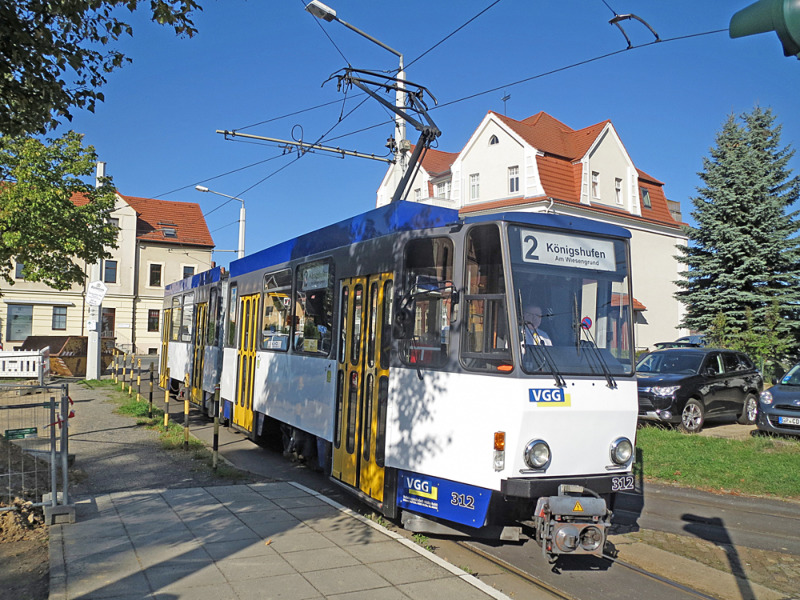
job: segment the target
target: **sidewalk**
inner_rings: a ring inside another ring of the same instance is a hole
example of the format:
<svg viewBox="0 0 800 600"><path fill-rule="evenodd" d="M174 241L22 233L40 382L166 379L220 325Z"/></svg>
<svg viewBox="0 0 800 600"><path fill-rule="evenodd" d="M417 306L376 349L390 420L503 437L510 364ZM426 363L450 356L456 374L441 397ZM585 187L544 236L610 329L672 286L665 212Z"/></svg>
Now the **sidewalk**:
<svg viewBox="0 0 800 600"><path fill-rule="evenodd" d="M379 599L418 598L503 599L507 597L413 543L381 527L297 483L279 482L241 485L112 493L81 499L77 504L77 523L52 527L50 546L50 600L110 598L121 600L146 598L207 600L280 598L284 599L349 598Z"/></svg>
<svg viewBox="0 0 800 600"><path fill-rule="evenodd" d="M131 418L113 414L114 405L104 402L106 391L74 384L69 387L77 416L70 422L70 452L75 455L75 466L84 471L71 491L77 522L50 527L50 600L137 599L245 600L252 598L370 600L412 598L508 599L505 595L407 539L385 529L324 495L296 482L255 474L236 486L193 467L189 458L162 451L155 434L136 426Z"/></svg>

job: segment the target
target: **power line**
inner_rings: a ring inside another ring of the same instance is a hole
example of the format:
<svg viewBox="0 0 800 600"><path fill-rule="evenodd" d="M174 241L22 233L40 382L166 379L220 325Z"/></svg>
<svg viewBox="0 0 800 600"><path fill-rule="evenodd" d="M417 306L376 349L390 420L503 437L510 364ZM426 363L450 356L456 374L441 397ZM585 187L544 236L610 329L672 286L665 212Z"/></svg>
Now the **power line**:
<svg viewBox="0 0 800 600"><path fill-rule="evenodd" d="M405 65L406 69L443 43L451 37L470 24L500 2L502 0L496 0L494 2L468 20L463 24L427 50Z"/></svg>

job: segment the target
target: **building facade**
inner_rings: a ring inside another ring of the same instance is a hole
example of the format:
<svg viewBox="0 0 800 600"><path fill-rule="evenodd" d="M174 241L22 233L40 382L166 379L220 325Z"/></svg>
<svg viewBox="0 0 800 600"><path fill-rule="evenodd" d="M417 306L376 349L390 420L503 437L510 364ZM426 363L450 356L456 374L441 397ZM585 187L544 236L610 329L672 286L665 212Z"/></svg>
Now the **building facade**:
<svg viewBox="0 0 800 600"><path fill-rule="evenodd" d="M682 230L679 203L667 200L662 182L636 167L609 120L576 131L543 111L520 122L490 111L458 154L429 149L418 172L410 183L407 200L455 208L463 214L482 214L504 211L547 211L583 217L623 226L632 232L631 254L637 350L651 347L656 342L673 340L689 332L678 328L685 308L674 296L682 267L675 258L677 245L685 245L688 239ZM378 189L377 206L389 203L394 191L390 168Z"/></svg>
<svg viewBox="0 0 800 600"><path fill-rule="evenodd" d="M100 263L99 278L108 288L102 303L101 334L104 339L113 338L116 347L126 352L157 354L159 350L162 306L165 285L189 275L209 269L212 265L213 242L198 204L124 196L118 193L114 210L109 216L118 228L117 248L111 251L111 256ZM27 336L86 336L89 307L86 301L86 287L91 281L92 265L84 265L86 284L62 291L55 290L41 283L24 281L19 264L15 270L16 280L13 286L4 285L0 291L0 324L4 347L8 350L21 345ZM76 196L72 201L78 204L86 200Z"/></svg>

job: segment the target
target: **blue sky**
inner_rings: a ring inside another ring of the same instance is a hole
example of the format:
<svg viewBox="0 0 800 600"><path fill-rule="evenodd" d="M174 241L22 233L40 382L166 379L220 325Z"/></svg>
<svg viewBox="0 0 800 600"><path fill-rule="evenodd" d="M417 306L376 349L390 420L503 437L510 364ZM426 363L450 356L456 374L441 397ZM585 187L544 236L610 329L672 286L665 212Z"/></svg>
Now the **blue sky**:
<svg viewBox="0 0 800 600"><path fill-rule="evenodd" d="M283 139L320 143L380 155L392 130L391 116L374 100L342 94L334 82L322 83L349 62L353 67L385 71L397 67L398 58L335 22L320 22L304 10L305 0L206 0L195 21L200 33L192 39L177 39L170 30L149 23L144 12L133 16L134 36L118 45L135 62L110 75L104 90L106 101L93 113L79 112L69 127L85 134L85 143L94 145L121 194L200 203L219 250L236 249L239 202L195 191L195 184L244 199L247 207L246 248L248 253L375 207L375 193L386 168L385 163L318 153L285 154L274 145L225 140L218 128ZM442 132L437 149L457 153L489 109L520 120L543 110L576 130L610 118L637 167L664 181L667 197L680 202L688 220L702 162L727 116L751 110L755 104L773 109L783 127L782 143L800 147L800 62L784 57L776 33L731 40L726 32L731 16L750 2L715 0L657 2L637 0L565 0L558 2L502 0L425 56L417 58L491 4L494 0L431 1L329 0L339 17L405 54L407 79L428 87L440 104L429 113ZM653 34L632 19L622 23L635 47L629 50L621 32L607 22L616 14L633 13L647 21L664 41L652 45ZM548 75L542 74L618 51L622 52ZM216 263L226 266L235 254L217 252ZM800 174L800 155L789 166ZM332 102L323 108L286 115ZM718 30L724 32L671 40ZM408 138L416 142L417 134L410 128Z"/></svg>

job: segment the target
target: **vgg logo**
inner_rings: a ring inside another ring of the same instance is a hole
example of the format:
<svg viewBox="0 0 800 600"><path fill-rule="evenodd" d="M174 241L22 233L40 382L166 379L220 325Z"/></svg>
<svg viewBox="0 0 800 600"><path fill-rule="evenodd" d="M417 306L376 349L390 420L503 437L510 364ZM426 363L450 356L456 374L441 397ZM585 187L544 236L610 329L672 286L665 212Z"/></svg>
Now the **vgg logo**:
<svg viewBox="0 0 800 600"><path fill-rule="evenodd" d="M559 389L529 389L530 402L541 404L554 404L556 403L565 404L568 397L564 395L564 390L559 388Z"/></svg>
<svg viewBox="0 0 800 600"><path fill-rule="evenodd" d="M409 477L406 477L406 485L411 495L414 495L435 500L438 496L438 488L434 486L428 481L421 479Z"/></svg>

